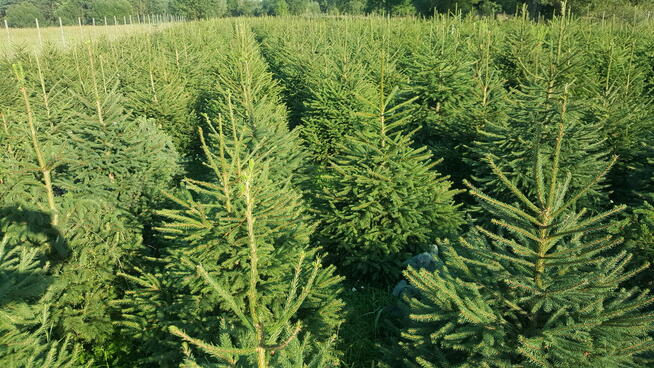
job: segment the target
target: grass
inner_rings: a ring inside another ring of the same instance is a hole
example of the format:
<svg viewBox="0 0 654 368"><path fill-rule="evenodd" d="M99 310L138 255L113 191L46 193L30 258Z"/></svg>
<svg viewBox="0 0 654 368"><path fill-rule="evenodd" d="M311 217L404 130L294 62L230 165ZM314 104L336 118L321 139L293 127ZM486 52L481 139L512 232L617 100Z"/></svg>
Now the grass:
<svg viewBox="0 0 654 368"><path fill-rule="evenodd" d="M382 353L379 345L390 340L389 332L384 322L387 317L386 307L392 305L396 302L389 289L373 287L355 288L350 285L346 286L342 297L345 303L344 311L347 316L346 321L339 327L339 337L338 350L342 352L342 368L374 368L378 366Z"/></svg>
<svg viewBox="0 0 654 368"><path fill-rule="evenodd" d="M0 56L9 57L17 50L22 49L32 52L38 52L44 47L48 45L64 48L86 41L104 38L111 40L117 40L125 36L156 31L166 27L174 23L162 23L158 24L97 25L69 26L57 27L31 28L3 28L0 37Z"/></svg>

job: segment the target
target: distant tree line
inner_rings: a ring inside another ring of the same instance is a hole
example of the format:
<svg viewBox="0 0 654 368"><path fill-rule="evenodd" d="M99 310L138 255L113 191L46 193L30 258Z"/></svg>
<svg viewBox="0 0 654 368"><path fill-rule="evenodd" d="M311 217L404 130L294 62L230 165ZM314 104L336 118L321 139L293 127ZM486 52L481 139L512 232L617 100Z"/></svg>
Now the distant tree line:
<svg viewBox="0 0 654 368"><path fill-rule="evenodd" d="M79 17L87 24L93 19L109 19L151 14L165 14L182 16L188 19L197 19L228 16L293 15L325 13L332 14L370 14L431 16L438 13L458 12L490 15L502 13L513 14L524 8L534 17L540 16L549 17L560 11L564 0L91 0L0 0L0 18L5 18L11 27L28 27L33 25L35 17L44 25L57 24L60 17L64 24L76 24ZM576 14L616 14L623 17L634 15L633 6L639 7L646 12L654 10L654 0L567 0L567 7Z"/></svg>

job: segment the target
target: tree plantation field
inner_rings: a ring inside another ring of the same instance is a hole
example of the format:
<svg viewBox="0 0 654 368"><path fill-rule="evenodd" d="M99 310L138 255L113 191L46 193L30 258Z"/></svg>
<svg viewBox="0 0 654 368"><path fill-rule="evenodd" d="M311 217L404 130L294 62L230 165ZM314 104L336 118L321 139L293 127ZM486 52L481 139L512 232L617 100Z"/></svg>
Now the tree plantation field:
<svg viewBox="0 0 654 368"><path fill-rule="evenodd" d="M525 367L654 367L654 323L651 264L654 252L654 24L557 17L538 23L523 15L504 19L437 15L433 18L329 17L230 18L176 24L114 37L90 37L89 41L14 50L0 61L0 362L6 367L357 367Z"/></svg>

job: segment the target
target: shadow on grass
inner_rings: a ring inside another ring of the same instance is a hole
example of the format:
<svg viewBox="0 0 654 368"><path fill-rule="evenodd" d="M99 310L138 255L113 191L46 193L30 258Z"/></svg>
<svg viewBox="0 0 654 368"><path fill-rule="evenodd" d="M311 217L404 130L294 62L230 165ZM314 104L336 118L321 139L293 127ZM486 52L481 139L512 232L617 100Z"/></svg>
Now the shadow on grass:
<svg viewBox="0 0 654 368"><path fill-rule="evenodd" d="M346 289L342 296L345 305L344 309L346 321L340 326L338 350L342 352L342 368L369 368L378 367L384 354L384 350L395 345L396 339L396 334L385 321L389 318L389 306L396 304L396 298L392 296L390 287L385 288L369 286L355 287L350 284L346 284Z"/></svg>

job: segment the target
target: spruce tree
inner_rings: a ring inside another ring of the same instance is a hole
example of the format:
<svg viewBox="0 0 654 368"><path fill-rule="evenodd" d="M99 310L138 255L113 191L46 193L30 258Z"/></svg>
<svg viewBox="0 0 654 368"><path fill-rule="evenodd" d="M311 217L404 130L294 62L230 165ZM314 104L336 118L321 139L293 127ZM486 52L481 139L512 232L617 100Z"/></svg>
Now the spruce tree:
<svg viewBox="0 0 654 368"><path fill-rule="evenodd" d="M68 155L66 171L60 187L68 193L78 196L91 196L100 197L135 216L141 216L140 221L146 222L152 211L163 200L161 190L169 188L174 177L180 173L179 156L170 138L156 125L155 121L133 115L122 106L124 100L115 86L105 92L87 100L80 94L77 99L85 105L64 124L71 151Z"/></svg>
<svg viewBox="0 0 654 368"><path fill-rule="evenodd" d="M114 310L111 301L118 298L121 293L116 272L124 267L141 241L142 225L136 221L134 215L147 214L144 208L154 205L151 200L162 186L167 186L176 167L174 150L170 150L170 141L146 120L135 119L123 111L117 93L106 93L103 101L99 94L106 89L94 79L73 84L78 98L74 100L65 92L49 101L69 108L56 116L48 115L44 98L31 92L26 70L17 64L15 70L17 77L16 88L23 106L16 106L2 112L2 128L0 134L4 150L0 154L0 186L3 196L0 200L3 207L11 206L44 213L51 217L50 226L59 232L62 244L66 245L66 260L51 266L51 281L48 286L49 304L49 330L55 340L70 336L75 342L105 342L115 332L113 324ZM89 91L88 86L93 91L84 95L78 91ZM70 111L75 106L80 114Z"/></svg>
<svg viewBox="0 0 654 368"><path fill-rule="evenodd" d="M575 205L598 184L615 162L615 157L577 191L571 189L572 173L562 170L564 126L559 123L559 132L549 160L544 157L549 151L542 151L534 158L531 194L520 190L489 156L488 163L497 177L515 197L516 203L503 202L468 183L470 190L490 216L492 225L477 226L456 243L441 245L443 266L433 272L410 268L404 273L415 289L415 297L407 298L409 323L403 331L403 346L407 354L406 365L428 367L636 367L648 364L643 354L654 349L650 336L654 314L643 311L653 300L648 290L622 287L623 283L646 268L648 264L631 269L632 255L620 248L621 239L607 233L611 217L626 207L619 206L593 215L585 209L575 209Z"/></svg>
<svg viewBox="0 0 654 368"><path fill-rule="evenodd" d="M518 188L530 195L534 194L533 178L528 174L537 148L544 153L549 149L550 157L554 149L552 144L556 139L559 122L563 122L567 139L562 146L561 169L572 172L571 190L579 190L607 161L606 137L600 124L595 119L589 118L589 103L584 91L584 81L579 70L584 67L585 61L575 50L575 37L578 31L570 26L570 18L562 17L553 22L544 45L532 42L531 49L524 51L525 54L516 56L516 63L524 75L518 79L519 86L511 91L505 104L506 113L486 122L474 147L475 154L472 162L476 181L483 190L501 200L512 199L510 192L482 161L486 155L491 155L501 170L511 174L511 179ZM583 205L587 201L602 203L606 196L599 186L591 189L590 195L582 199Z"/></svg>
<svg viewBox="0 0 654 368"><path fill-rule="evenodd" d="M124 300L125 326L133 328L134 337L143 342L141 347L148 357L144 360L167 366L178 364L182 358L179 340L167 331L172 324L194 339L205 341L215 340L227 344L220 336L227 333L236 347L251 342L242 339L243 321L234 311L249 308L248 291L256 291L258 310L248 316L280 321L292 284L305 285L311 280L312 287L294 315L293 322L302 321L302 330L297 339L319 344L330 340L335 326L340 322L339 277L334 276L334 267L318 267L313 277L310 265L318 259L317 248L309 248L309 240L314 228L296 185L295 173L302 168L302 151L295 133L287 130L284 106L279 103L279 92L266 69L250 33L242 27L236 30L230 43L233 47L224 57L232 61L225 70L220 70L206 125L209 135L200 134L205 163L202 179L186 178L179 192L168 196L177 207L159 212L167 221L158 228L167 240L151 260L149 268L125 275L134 285ZM196 265L201 265L209 277L226 291L219 295L197 272ZM256 236L256 277L249 277L251 256L251 236ZM298 280L293 281L299 257L304 257ZM196 351L198 362L212 353ZM243 187L246 182L251 184L249 199ZM253 221L248 221L250 210ZM249 168L251 162L257 170Z"/></svg>
<svg viewBox="0 0 654 368"><path fill-rule="evenodd" d="M343 54L324 61L329 65L320 73L314 74L310 81L311 97L304 103L305 110L301 123L302 127L301 134L312 157L318 163L327 163L335 153L344 137L356 130L362 123L363 118L357 114L365 109L358 96L370 98L374 95L374 86L368 79L367 70L354 59L354 55L350 55L348 50L341 50Z"/></svg>
<svg viewBox="0 0 654 368"><path fill-rule="evenodd" d="M278 249L272 251L264 249L268 244L258 241L261 234L265 240L267 233L261 233L259 221L278 213L281 207L289 204L286 198L268 195L258 178L261 171L266 172L267 167L258 167L252 158L245 167L239 169L240 188L233 193L234 206L238 203L245 206L241 209L246 230L242 235L235 229L236 246L247 247L247 254L235 269L240 272L240 278L223 278L232 285L245 284L232 292L235 287L215 280L202 265L197 266L197 272L217 296L225 311L235 315L228 324L224 319L215 326L218 346L192 337L175 326L170 327L171 332L220 362L218 366L255 366L260 368L284 366L298 366L327 367L336 364L328 346L330 339L323 343L316 342L309 333L304 333L302 317L300 311L306 300L313 292L314 284L324 271L318 258L308 265L305 252L295 253L296 259L279 259L281 248L288 244L278 244ZM293 276L283 284L275 287L269 282L280 277L270 275L271 255L277 258L271 263L278 263L275 271L281 271L294 264L294 269L283 270ZM311 251L309 259L314 258Z"/></svg>
<svg viewBox="0 0 654 368"><path fill-rule="evenodd" d="M462 221L461 216L453 202L454 191L450 189L450 182L433 169L436 164L424 147L417 149L412 148L411 132L407 134L404 129L412 111L409 107L410 101L399 102L396 89L387 94L382 77L376 99L372 101L360 96L361 102L367 106L368 113L362 113L365 123L361 124L350 136L346 136L323 179L323 184L315 195L320 206L318 215L321 222L317 240L326 245L334 263L339 265L342 271L354 280L393 281L397 279L404 261L417 253L428 250L436 237L449 235L455 232Z"/></svg>
<svg viewBox="0 0 654 368"><path fill-rule="evenodd" d="M51 368L80 366L77 360L78 347L73 347L67 339L60 341L51 332L53 325L51 316L53 299L48 289L53 280L52 267L63 260L62 254L65 250L57 230L50 225L51 218L47 214L14 207L0 208L0 286L0 363L8 367L40 367Z"/></svg>
<svg viewBox="0 0 654 368"><path fill-rule="evenodd" d="M639 166L647 159L647 150L642 148L650 138L650 133L654 128L654 104L648 93L646 74L647 65L641 60L637 60L637 35L630 32L615 34L607 34L591 43L594 52L593 59L597 72L591 73L594 77L589 86L592 92L590 108L590 115L598 121L607 138L607 147L612 154L619 155L621 159L608 178L613 194L611 199L635 205L641 201L634 195L641 183Z"/></svg>
<svg viewBox="0 0 654 368"><path fill-rule="evenodd" d="M479 140L479 130L484 128L488 121L501 121L505 119L503 110L506 96L506 92L499 72L494 64L497 42L485 22L479 21L479 30L472 35L465 35L459 30L449 33L448 22L433 28L429 34L420 36L415 42L407 42L407 51L400 65L409 80L403 94L409 98L414 98L417 109L410 124L421 129L415 135L416 144L427 146L435 157L440 157L444 161L439 170L453 178L453 182L457 185L468 175L474 165L470 159L472 142ZM472 36L474 41L466 40Z"/></svg>
<svg viewBox="0 0 654 368"><path fill-rule="evenodd" d="M339 278L333 276L333 267L317 268L313 277L305 266L294 272L298 258L303 257L309 262L316 258L316 249L306 248L312 228L303 208L300 194L293 186L291 177L282 182L272 181L269 173L277 158L270 156L259 156L266 148L257 146L251 152L247 147L245 139L236 130L234 122L228 133L223 131L222 123L212 135L211 146L204 142L207 165L215 178L210 182L189 179L185 181L189 193L171 198L181 209L161 211L161 215L169 219L161 228L172 240L156 273L127 277L141 287L129 293L126 324L144 332L136 337L145 340L146 349L152 349L153 358L161 364L171 363L179 359L179 349L172 350L170 337L166 337L164 329L173 324L195 339L211 339L216 336L215 330L225 319L228 326L224 329L229 332L233 323L240 323L234 310L245 310L251 289L252 278L246 277L252 255L248 247L252 235L256 237L256 286L257 300L265 317L278 316L284 311L290 284L306 285L310 280L313 287L312 292L306 296L297 313L306 331L320 340L328 339L339 319L340 302L337 298ZM216 293L196 271L196 264L202 265L207 274L224 289L226 293ZM245 180L252 180L252 196L260 199L254 209L248 207L248 199L243 192ZM248 168L255 159L259 162L257 171ZM249 211L254 211L252 216L256 221L247 221ZM293 281L295 272L301 271L299 280ZM244 344L248 340L239 340L234 344ZM235 331L230 336L241 339Z"/></svg>
<svg viewBox="0 0 654 368"><path fill-rule="evenodd" d="M265 153L275 158L276 165L271 172L272 178L282 180L291 177L301 169L304 152L299 147L298 131L289 132L287 110L281 100L281 89L273 79L261 54L251 31L244 24L236 24L234 28L229 51L222 54L215 72L214 90L208 94L204 115L210 119L215 119L222 115L226 119L235 119L238 123L238 129L244 136L246 147L252 151L258 146L266 147ZM226 114L234 114L233 118ZM225 139L230 140L230 134Z"/></svg>
<svg viewBox="0 0 654 368"><path fill-rule="evenodd" d="M195 131L196 118L193 110L195 101L189 85L192 74L188 76L182 65L185 59L180 60L179 55L170 55L171 51L152 41L144 45L145 52L136 53L130 60L131 71L120 76L125 98L124 106L136 115L145 117L154 120L156 126L163 130L173 141L178 151L183 154L191 151L196 142Z"/></svg>
<svg viewBox="0 0 654 368"><path fill-rule="evenodd" d="M474 140L475 126L467 124L475 120L462 118L472 105L468 100L474 96L473 62L469 57L460 33L447 34L447 27L443 25L437 29L428 34L421 36L418 40L407 45L408 50L402 68L409 79L405 92L409 99L414 97L417 108L412 124L421 128L416 134L417 143L427 146L435 156L445 159L441 169L445 169L447 173L457 173L465 172L460 162L462 145Z"/></svg>

